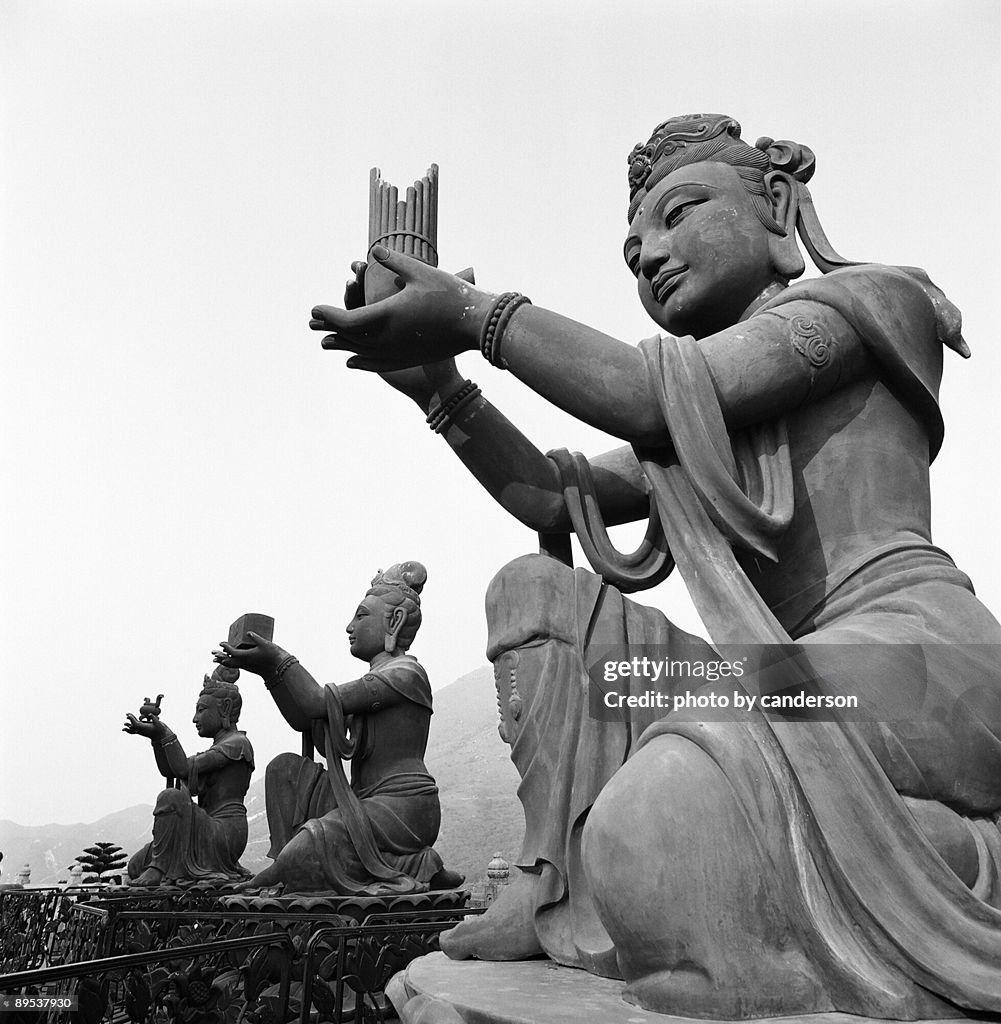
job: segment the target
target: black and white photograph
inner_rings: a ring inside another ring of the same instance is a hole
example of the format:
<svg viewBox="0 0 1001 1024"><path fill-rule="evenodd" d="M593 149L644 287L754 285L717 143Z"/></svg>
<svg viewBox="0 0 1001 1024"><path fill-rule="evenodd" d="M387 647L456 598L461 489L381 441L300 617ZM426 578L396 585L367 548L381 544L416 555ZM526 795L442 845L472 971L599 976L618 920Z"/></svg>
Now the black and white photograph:
<svg viewBox="0 0 1001 1024"><path fill-rule="evenodd" d="M1001 276L1001 8L992 0L581 0L385 0L5 0L0 5L0 304L3 320L3 710L0 741L0 1021L200 1023L649 1024L690 1020L993 1020L1001 1010L1001 589L997 283Z"/></svg>

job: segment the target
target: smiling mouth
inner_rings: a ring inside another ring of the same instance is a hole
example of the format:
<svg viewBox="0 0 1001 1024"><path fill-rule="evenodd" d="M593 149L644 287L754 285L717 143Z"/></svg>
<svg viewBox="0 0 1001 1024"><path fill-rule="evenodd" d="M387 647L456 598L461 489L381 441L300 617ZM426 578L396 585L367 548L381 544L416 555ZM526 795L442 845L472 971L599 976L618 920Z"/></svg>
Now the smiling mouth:
<svg viewBox="0 0 1001 1024"><path fill-rule="evenodd" d="M663 270L658 273L651 283L651 290L658 303L663 303L680 281L680 276L688 269L685 265Z"/></svg>

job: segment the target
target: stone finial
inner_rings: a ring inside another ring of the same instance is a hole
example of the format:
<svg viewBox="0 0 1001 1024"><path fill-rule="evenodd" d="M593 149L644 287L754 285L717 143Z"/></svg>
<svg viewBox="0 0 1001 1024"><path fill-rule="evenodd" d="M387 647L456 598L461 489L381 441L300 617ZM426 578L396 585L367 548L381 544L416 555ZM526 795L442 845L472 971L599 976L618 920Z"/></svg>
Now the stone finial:
<svg viewBox="0 0 1001 1024"><path fill-rule="evenodd" d="M502 856L500 852L496 852L487 867L487 875L491 882L498 885L508 884L510 877L510 865Z"/></svg>

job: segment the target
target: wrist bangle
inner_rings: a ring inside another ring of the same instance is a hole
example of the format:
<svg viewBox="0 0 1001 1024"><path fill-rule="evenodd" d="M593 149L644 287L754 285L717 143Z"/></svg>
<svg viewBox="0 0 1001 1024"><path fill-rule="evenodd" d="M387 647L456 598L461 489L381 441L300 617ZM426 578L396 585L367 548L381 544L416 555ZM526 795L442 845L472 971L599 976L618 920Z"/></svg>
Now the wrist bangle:
<svg viewBox="0 0 1001 1024"><path fill-rule="evenodd" d="M270 682L266 679L265 684L268 689L281 682L282 678L289 668L296 664L300 664L295 656L288 654L279 662L270 677Z"/></svg>
<svg viewBox="0 0 1001 1024"><path fill-rule="evenodd" d="M517 292L505 292L496 299L482 327L480 337L480 348L482 355L493 365L506 370L507 366L501 354L501 345L502 337L514 312L523 305L532 303L527 297Z"/></svg>
<svg viewBox="0 0 1001 1024"><path fill-rule="evenodd" d="M176 734L171 733L159 740L161 747L166 747L166 746L177 742Z"/></svg>
<svg viewBox="0 0 1001 1024"><path fill-rule="evenodd" d="M432 431L438 434L444 433L451 424L454 417L459 410L481 394L480 388L473 382L467 379L455 392L435 408L429 411L426 421Z"/></svg>

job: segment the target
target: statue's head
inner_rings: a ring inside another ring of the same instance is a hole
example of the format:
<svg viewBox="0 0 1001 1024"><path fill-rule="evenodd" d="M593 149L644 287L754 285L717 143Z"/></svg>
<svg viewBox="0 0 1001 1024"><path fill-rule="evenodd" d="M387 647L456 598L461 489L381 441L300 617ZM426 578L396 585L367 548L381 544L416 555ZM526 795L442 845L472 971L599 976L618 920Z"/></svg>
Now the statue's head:
<svg viewBox="0 0 1001 1024"><path fill-rule="evenodd" d="M420 594L428 576L425 567L419 562L407 561L379 571L372 581L371 586L347 628L351 652L355 657L369 661L381 651L393 654L405 652L411 645L421 624Z"/></svg>
<svg viewBox="0 0 1001 1024"><path fill-rule="evenodd" d="M734 324L762 292L782 287L804 271L804 261L796 240L797 223L810 199L804 187L814 171L814 155L807 147L763 137L754 147L741 140L739 123L726 115L700 114L673 118L658 125L648 142L635 147L629 157L630 228L624 250L626 261L637 279L642 302L655 321L673 333L701 337ZM847 263L835 254L816 225L822 244L814 246L816 239L803 237L813 258L832 255L835 261L820 267L825 270Z"/></svg>
<svg viewBox="0 0 1001 1024"><path fill-rule="evenodd" d="M211 676L205 675L202 689L199 695L193 719L197 732L202 736L215 736L221 731L235 727L239 719L242 708L242 697L236 682L239 677L239 670L217 665Z"/></svg>

